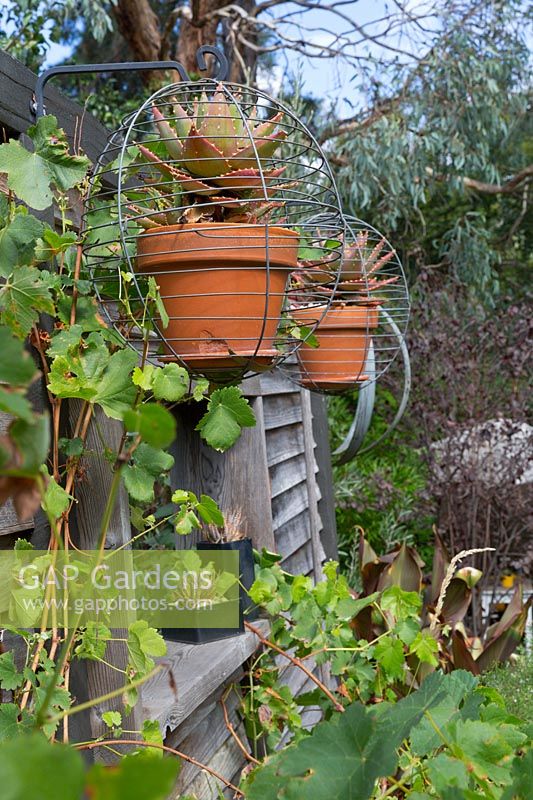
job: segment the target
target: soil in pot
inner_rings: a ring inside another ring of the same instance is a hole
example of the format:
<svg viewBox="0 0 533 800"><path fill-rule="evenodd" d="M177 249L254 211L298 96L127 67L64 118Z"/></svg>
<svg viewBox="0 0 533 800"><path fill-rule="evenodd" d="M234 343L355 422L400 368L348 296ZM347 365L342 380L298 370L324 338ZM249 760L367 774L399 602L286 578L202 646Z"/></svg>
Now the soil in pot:
<svg viewBox="0 0 533 800"><path fill-rule="evenodd" d="M166 329L160 328L170 346L165 349L172 356L172 348L192 370L229 368L253 358L251 369L266 368L278 354L275 345L288 276L296 268L299 237L297 232L274 226L208 222L157 227L142 235L139 240L136 267L138 275L154 275L171 322Z"/></svg>
<svg viewBox="0 0 533 800"><path fill-rule="evenodd" d="M295 309L290 313L301 324L312 326L320 319L315 334L319 343L318 349L304 344L298 351L298 357L301 370L301 384L309 388L317 388L329 391L342 391L358 381L365 381L364 368L371 338L371 331L378 326L379 310L375 305L338 305L334 303L324 315L325 306L310 307Z"/></svg>
<svg viewBox="0 0 533 800"><path fill-rule="evenodd" d="M251 540L247 538L242 540L220 543L214 543L207 541L200 541L195 548L199 550L231 550L239 552L239 570L240 576L239 599L239 628L208 628L199 626L194 628L163 628L162 633L164 638L174 641L195 644L200 644L215 641L237 635L244 632L244 620L254 620L257 616L257 610L253 605L248 595L248 591L254 582L255 574L253 548Z"/></svg>

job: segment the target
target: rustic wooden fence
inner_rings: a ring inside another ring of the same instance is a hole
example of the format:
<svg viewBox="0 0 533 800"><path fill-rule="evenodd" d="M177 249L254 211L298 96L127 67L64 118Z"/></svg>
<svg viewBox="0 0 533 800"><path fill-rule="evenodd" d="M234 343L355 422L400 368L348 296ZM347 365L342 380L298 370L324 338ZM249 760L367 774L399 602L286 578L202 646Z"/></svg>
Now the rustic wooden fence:
<svg viewBox="0 0 533 800"><path fill-rule="evenodd" d="M190 409L177 411L178 434L172 450L176 462L171 477L173 486L208 493L225 509L240 509L249 535L256 546L278 550L288 571L319 577L324 558L336 556L336 538L332 480L326 412L323 399L293 385L275 371L243 382L243 392L249 397L258 422L255 428L245 429L238 443L226 454L220 455L204 445L195 429ZM220 701L226 686L240 677L244 664L258 646L257 636L247 633L219 642L194 646L169 642L163 669L141 689L140 701L126 727L139 728L144 719L158 720L167 742L223 774L229 781L236 778L243 766L243 756L229 730ZM0 125L3 137L21 137L34 120L31 107L36 75L0 51ZM97 542L97 521L111 482L111 468L103 457L88 464L88 478L77 490L76 533L79 545L91 549ZM94 160L102 150L108 133L102 125L49 84L44 94L47 112L55 115L71 141L80 141L83 150ZM104 694L120 684L121 675L99 663L89 662L83 671L78 668L72 679L72 690L79 700ZM15 536L29 536L37 546L46 546L48 532L43 518L38 514L31 527L19 523L8 505L0 511L0 548L11 548ZM194 793L199 799L217 796L212 778L189 764L183 767L177 792ZM93 708L88 716L75 715L76 726L71 729L72 738L96 737L105 732L101 714L121 701L113 701ZM119 496L110 527L109 546L119 546L131 538L126 492ZM238 711L238 696L231 692L227 705L228 720L242 738L246 738ZM121 426L102 415L98 423L110 446L121 436ZM113 643L113 650L105 656L117 666L125 665L126 653L121 643ZM285 679L295 690L307 689L301 675L288 668ZM35 404L45 407L45 394L42 387L36 390ZM89 446L99 447L95 430L89 430ZM177 546L192 546L190 537L184 545L182 539Z"/></svg>

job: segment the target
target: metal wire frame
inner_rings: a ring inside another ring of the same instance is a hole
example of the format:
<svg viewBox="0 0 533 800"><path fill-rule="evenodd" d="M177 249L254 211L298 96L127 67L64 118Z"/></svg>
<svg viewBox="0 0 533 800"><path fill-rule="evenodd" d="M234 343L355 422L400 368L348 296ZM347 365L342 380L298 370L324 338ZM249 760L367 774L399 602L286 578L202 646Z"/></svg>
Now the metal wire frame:
<svg viewBox="0 0 533 800"><path fill-rule="evenodd" d="M395 415L393 419L379 437L369 442L363 447L371 422L374 408L375 398L376 382L372 381L363 383L358 393L357 404L353 420L349 430L343 441L332 453L332 460L335 466L339 466L346 463L359 455L363 455L376 447L393 432L403 417L408 404L411 386L411 368L409 354L404 336L384 309L382 308L381 313L393 330L399 342L403 369L403 386L401 399ZM374 356L372 342L369 347L365 372L372 372L372 367L367 364Z"/></svg>
<svg viewBox="0 0 533 800"><path fill-rule="evenodd" d="M365 391L387 371L402 349L410 313L410 302L406 278L400 259L390 243L375 227L353 216L346 216L346 236L340 275L333 290L333 301L315 328L316 349L306 343L298 352L297 358L283 364L281 369L290 380L312 391L324 394L338 394L366 387ZM293 296L294 314L298 317L309 315L297 292ZM357 333L352 327L357 320Z"/></svg>
<svg viewBox="0 0 533 800"><path fill-rule="evenodd" d="M305 288L306 305L317 310L316 325L329 308L338 279L346 227L331 169L317 140L288 107L259 90L229 83L206 80L173 84L157 91L112 134L93 174L84 219L86 232L85 261L105 317L134 348L148 331L151 355L163 361L178 361L194 376L203 376L222 384L275 366L297 350L303 341L290 314L290 296L304 267L299 254L312 252L314 259L329 260L323 284ZM160 306L154 301L152 279L159 285L170 323L165 329ZM196 134L208 125L208 141L227 154L223 159ZM184 131L183 111L195 120L195 130ZM252 313L238 310L247 300L256 308ZM239 295L236 313L229 305L235 291ZM268 145L268 137L274 135L280 140L279 147ZM184 333L184 324L192 323L195 334ZM292 258L287 259L287 240L292 243ZM146 253L158 263L147 266ZM228 222L235 236L228 237ZM247 242L236 239L245 233Z"/></svg>

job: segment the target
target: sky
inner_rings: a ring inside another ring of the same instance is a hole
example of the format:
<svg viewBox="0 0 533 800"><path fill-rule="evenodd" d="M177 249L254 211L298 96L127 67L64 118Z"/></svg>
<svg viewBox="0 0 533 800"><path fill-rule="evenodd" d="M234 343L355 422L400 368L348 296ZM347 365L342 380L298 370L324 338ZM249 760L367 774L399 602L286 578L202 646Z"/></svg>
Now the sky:
<svg viewBox="0 0 533 800"><path fill-rule="evenodd" d="M285 58L279 58L279 65L267 74L259 75L259 87L272 94L276 94L286 69L301 76L303 92L311 94L321 99L325 98L331 101L333 110L340 116L350 116L362 98L357 89L358 77L353 67L338 58L309 60L297 53L289 50ZM394 4L389 0L355 0L343 6L342 11L359 25L364 25L385 15ZM324 10L315 10L307 20L312 20L313 33L307 35L307 39L320 44L328 44L331 39L321 28L328 28L339 34L348 24L334 18ZM67 61L71 51L69 47L51 43L45 66L49 66ZM432 0L410 0L408 10L421 12ZM391 37L391 42L400 43L398 37ZM296 29L290 31L291 35L298 36ZM370 50L377 54L377 49L371 46ZM401 41L402 47L407 43Z"/></svg>

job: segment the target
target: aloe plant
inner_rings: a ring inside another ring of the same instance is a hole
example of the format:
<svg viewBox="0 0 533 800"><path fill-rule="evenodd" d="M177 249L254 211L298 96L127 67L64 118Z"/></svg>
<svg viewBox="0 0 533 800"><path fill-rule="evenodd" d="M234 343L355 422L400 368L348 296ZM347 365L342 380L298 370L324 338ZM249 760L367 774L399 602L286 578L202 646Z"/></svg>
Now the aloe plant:
<svg viewBox="0 0 533 800"><path fill-rule="evenodd" d="M283 117L283 111L267 120L259 120L256 106L245 112L246 105L228 100L220 86L210 98L204 92L192 105L190 113L176 100L164 106L164 113L156 105L151 109L157 138L137 145L142 163L151 165L161 176L156 180L150 174L129 207L137 216L138 223L146 228L179 222L217 221L244 222L267 218L274 208L284 204L275 196L290 184L282 184L280 179L285 170L285 166L276 166L274 155L287 136L287 131L280 127Z"/></svg>
<svg viewBox="0 0 533 800"><path fill-rule="evenodd" d="M373 246L368 241L368 231L359 231L352 243L345 242L339 267L337 256L333 253L339 243L329 242L332 256L324 258L324 251L328 243L317 254L319 258L313 258L314 253L308 253L312 257L301 259L301 270L294 278L295 285L304 289L311 287L322 294L327 295L334 294L334 302L340 304L371 304L380 305L384 299L379 297L375 293L398 280L398 276L383 278L378 277L379 271L397 255L394 250L383 251L387 241L383 238ZM336 271L340 271L338 283L335 287Z"/></svg>

